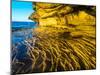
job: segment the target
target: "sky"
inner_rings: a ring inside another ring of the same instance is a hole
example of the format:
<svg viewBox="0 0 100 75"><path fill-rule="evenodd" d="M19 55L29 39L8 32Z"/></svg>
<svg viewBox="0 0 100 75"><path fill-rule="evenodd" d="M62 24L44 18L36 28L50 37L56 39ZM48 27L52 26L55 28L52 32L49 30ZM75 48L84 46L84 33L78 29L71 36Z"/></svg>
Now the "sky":
<svg viewBox="0 0 100 75"><path fill-rule="evenodd" d="M28 2L22 1L12 0L12 21L32 21L27 18L31 15L32 11L33 13L34 11L32 8L32 2Z"/></svg>

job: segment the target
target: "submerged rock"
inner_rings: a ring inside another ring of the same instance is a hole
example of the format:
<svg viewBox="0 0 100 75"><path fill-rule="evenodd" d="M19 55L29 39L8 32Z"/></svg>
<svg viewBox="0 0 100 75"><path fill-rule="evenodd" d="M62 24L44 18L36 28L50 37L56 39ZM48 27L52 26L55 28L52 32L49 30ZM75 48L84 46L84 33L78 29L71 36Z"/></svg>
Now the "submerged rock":
<svg viewBox="0 0 100 75"><path fill-rule="evenodd" d="M72 5L62 4L44 3L35 3L35 13L32 13L29 19L34 20L37 22L38 22L38 27L34 29L34 33L36 34L36 40L34 46L28 46L29 51L28 54L29 55L32 62L31 68L31 72L48 72L65 71L82 70L95 69L96 67L96 39L95 24L96 26L95 18L96 17L86 12L87 11L83 9L89 7L88 11L89 10L93 11L91 6L84 6ZM26 73L28 72L24 70L27 70L29 66L25 65L28 67L23 69L22 69L18 72L15 73L20 73L24 71L24 73ZM75 9L76 7L80 8L82 8L77 10ZM34 38L33 39L34 41Z"/></svg>

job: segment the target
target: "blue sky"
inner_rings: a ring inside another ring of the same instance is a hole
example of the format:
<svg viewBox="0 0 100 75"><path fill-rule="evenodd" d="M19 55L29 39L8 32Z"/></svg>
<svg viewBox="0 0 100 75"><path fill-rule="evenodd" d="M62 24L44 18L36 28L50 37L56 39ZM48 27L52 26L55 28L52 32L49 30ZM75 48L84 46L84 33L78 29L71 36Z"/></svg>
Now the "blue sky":
<svg viewBox="0 0 100 75"><path fill-rule="evenodd" d="M32 21L28 19L28 15L29 17L31 13L35 11L32 9L32 2L26 2L22 1L12 0L12 21Z"/></svg>

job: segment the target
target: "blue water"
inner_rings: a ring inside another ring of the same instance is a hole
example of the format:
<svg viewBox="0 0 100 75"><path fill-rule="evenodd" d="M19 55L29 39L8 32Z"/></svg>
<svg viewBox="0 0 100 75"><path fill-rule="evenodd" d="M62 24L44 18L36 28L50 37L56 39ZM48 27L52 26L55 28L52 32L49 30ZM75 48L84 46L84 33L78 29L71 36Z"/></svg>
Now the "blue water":
<svg viewBox="0 0 100 75"><path fill-rule="evenodd" d="M15 30L20 29L24 29L35 28L36 26L36 22L19 22L16 21L12 22L12 29Z"/></svg>
<svg viewBox="0 0 100 75"><path fill-rule="evenodd" d="M32 33L33 28L36 28L36 23L34 22L14 22L16 21L12 22L12 42L13 44L22 42L23 41L31 38L35 35Z"/></svg>
<svg viewBox="0 0 100 75"><path fill-rule="evenodd" d="M16 54L16 58L18 61L21 61L27 59L28 56L27 56L27 51L28 49L27 46L23 43L25 40L27 40L27 39L31 39L32 37L35 37L35 35L34 35L32 30L33 30L33 28L36 28L36 23L35 22L12 22L12 47L14 47L13 49L16 49L11 51L17 51L17 52L12 52L12 60ZM16 48L15 48L16 47Z"/></svg>

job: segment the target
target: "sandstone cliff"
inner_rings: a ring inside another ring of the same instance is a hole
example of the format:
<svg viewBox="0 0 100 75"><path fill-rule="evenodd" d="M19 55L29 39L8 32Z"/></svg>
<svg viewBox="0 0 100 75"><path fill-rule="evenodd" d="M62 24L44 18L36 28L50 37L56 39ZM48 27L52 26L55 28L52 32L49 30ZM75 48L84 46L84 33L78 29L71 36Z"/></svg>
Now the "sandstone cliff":
<svg viewBox="0 0 100 75"><path fill-rule="evenodd" d="M32 62L32 65L30 65L31 69L30 73L31 72L45 72L60 71L64 71L71 70L69 71L78 70L82 70L95 69L96 67L96 27L95 7L96 6L85 6L73 5L61 4L43 3L32 3L34 4L33 6L35 10L35 12L30 15L29 19L30 19L37 22L38 27L33 30L36 35L35 47L31 46L32 44L32 42L34 39L30 41L28 41L30 45L26 45L30 48L29 49L28 55L29 55ZM20 73L29 73L28 68L23 67L25 68L23 69L21 69ZM35 4L35 8L34 6ZM28 65L27 67L29 67ZM19 68L18 70L20 70ZM31 42L31 45L30 44Z"/></svg>
<svg viewBox="0 0 100 75"><path fill-rule="evenodd" d="M29 18L38 22L38 26L35 30L35 31L37 34L37 38L39 38L39 40L35 43L38 45L34 50L40 51L41 53L39 54L43 54L43 58L41 57L42 60L40 64L43 66L36 68L34 68L38 66L34 65L33 69L41 72L48 71L58 71L73 70L90 69L94 69L96 64L96 54L95 56L96 51L95 48L96 50L95 44L96 46L95 40L96 36L95 27L96 23L95 12L95 6L83 6L71 5L61 4L43 3L35 3L36 7L36 12L31 14L31 15ZM36 62L39 66L39 63L38 61ZM38 60L38 57L37 59Z"/></svg>

